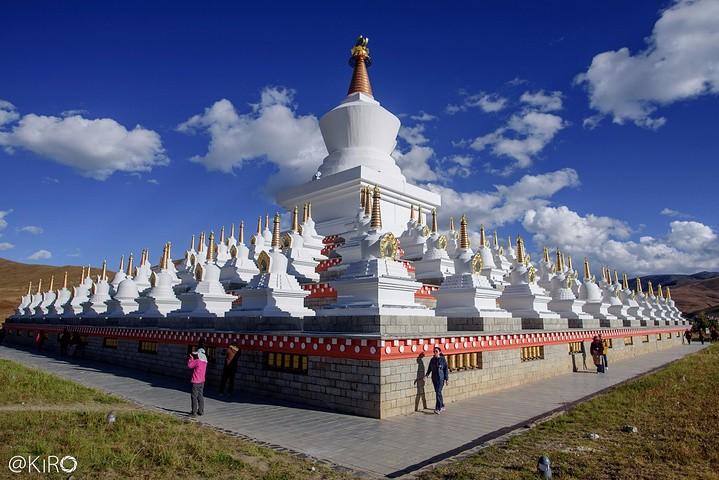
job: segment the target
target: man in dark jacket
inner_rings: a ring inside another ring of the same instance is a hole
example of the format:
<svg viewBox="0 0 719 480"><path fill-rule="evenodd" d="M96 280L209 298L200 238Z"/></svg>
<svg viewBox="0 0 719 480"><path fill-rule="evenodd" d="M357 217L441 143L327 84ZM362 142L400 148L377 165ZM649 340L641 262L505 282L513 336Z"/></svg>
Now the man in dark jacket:
<svg viewBox="0 0 719 480"><path fill-rule="evenodd" d="M439 346L434 346L433 357L430 361L426 375L427 377L431 375L431 379L434 387L436 398L435 414L439 414L445 410L442 391L443 387L448 384L448 378L449 374L448 365L446 359L442 353Z"/></svg>
<svg viewBox="0 0 719 480"><path fill-rule="evenodd" d="M597 374L604 370L601 360L601 357L603 353L604 347L602 340L598 336L594 336L592 342L590 346L590 354L597 369Z"/></svg>
<svg viewBox="0 0 719 480"><path fill-rule="evenodd" d="M220 394L223 395L225 391L225 386L228 386L228 395L232 395L234 388L234 384L239 356L239 348L233 343L226 348L225 353L225 361L222 372L220 387Z"/></svg>

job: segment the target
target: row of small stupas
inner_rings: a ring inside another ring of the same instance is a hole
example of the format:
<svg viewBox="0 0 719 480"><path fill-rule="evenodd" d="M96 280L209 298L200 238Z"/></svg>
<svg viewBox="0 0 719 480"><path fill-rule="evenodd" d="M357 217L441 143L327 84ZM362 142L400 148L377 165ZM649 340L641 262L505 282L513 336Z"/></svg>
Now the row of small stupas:
<svg viewBox="0 0 719 480"><path fill-rule="evenodd" d="M685 322L671 297L669 287L654 289L650 281L646 294L638 278L632 291L625 276L604 267L598 282L585 259L581 276L573 267L572 260L557 249L551 256L547 247L536 266L525 251L523 239L518 238L515 246L509 238L505 249L499 242L495 231L491 243L481 226L479 247L471 249L466 218L462 216L458 232L451 219L449 232L439 233L436 208L428 226L421 208L412 209L405 229L398 237L382 228L381 188L361 187L359 207L348 235L323 237L316 232L310 204L304 206L301 223L297 206L293 209L291 229L281 234L279 213L275 215L271 231L269 217L258 219L257 230L246 246L243 221L236 239L234 227L226 238L223 226L217 243L213 232L207 240L201 233L197 247L194 237L181 262L171 261L171 243L165 245L158 265L151 266L148 251L143 251L137 268L130 254L125 268L124 257L114 278L109 281L105 264L95 277L83 269L80 284L69 289L66 274L62 288L54 291L53 278L47 291L43 291L41 281L33 294L31 284L17 309L17 317L175 317L196 318L219 317L303 317L317 315L398 315L504 319L508 318L537 319L558 328L584 328L673 324ZM305 307L305 298L320 286L336 293L336 300L315 310ZM436 309L417 301L416 293L429 287L436 300Z"/></svg>

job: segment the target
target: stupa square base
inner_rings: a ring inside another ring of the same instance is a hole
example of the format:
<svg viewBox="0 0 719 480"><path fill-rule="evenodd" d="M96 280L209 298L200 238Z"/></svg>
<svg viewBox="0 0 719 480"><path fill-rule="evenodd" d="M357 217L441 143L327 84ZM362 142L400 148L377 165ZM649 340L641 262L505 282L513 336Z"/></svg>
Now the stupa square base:
<svg viewBox="0 0 719 480"><path fill-rule="evenodd" d="M600 328L600 323L599 319L594 318L584 319L572 319L568 319L568 324L569 328L574 329L596 329Z"/></svg>
<svg viewBox="0 0 719 480"><path fill-rule="evenodd" d="M612 318L614 319L600 319L600 327L605 328L619 328L623 326L623 320L616 318Z"/></svg>
<svg viewBox="0 0 719 480"><path fill-rule="evenodd" d="M304 321L304 330L310 332L334 332L372 334L377 334L386 336L409 335L443 335L448 333L448 320L445 316L423 315L419 316L391 314L369 314L359 313L352 315L307 317Z"/></svg>
<svg viewBox="0 0 719 480"><path fill-rule="evenodd" d="M487 316L485 317L471 317L449 317L447 320L448 329L451 331L459 331L463 332L467 331L482 332L504 332L515 331L521 329L521 319L515 318L499 317L501 318Z"/></svg>
<svg viewBox="0 0 719 480"><path fill-rule="evenodd" d="M554 330L565 330L569 328L568 319L564 318L522 318L521 324L523 329L531 329Z"/></svg>

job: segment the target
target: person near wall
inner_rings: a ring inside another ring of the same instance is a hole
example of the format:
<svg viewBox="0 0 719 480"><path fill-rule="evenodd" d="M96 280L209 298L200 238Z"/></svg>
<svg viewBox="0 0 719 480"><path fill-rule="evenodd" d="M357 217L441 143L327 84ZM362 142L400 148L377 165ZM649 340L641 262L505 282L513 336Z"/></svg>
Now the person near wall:
<svg viewBox="0 0 719 480"><path fill-rule="evenodd" d="M691 345L692 337L692 333L690 329L686 329L686 330L684 333L684 337L689 345Z"/></svg>
<svg viewBox="0 0 719 480"><path fill-rule="evenodd" d="M68 348L71 342L71 336L66 326L62 332L59 339L60 353L62 356L66 356L68 353Z"/></svg>
<svg viewBox="0 0 719 480"><path fill-rule="evenodd" d="M443 387L448 385L448 381L449 371L447 361L439 346L435 346L433 352L433 356L429 363L426 375L428 378L431 374L431 379L435 390L436 402L434 413L439 414L445 410L445 407L443 399Z"/></svg>
<svg viewBox="0 0 719 480"><path fill-rule="evenodd" d="M228 346L225 351L225 361L223 367L220 386L220 393L222 396L225 392L226 385L228 389L228 395L232 395L234 388L234 383L238 365L239 353L239 347L233 343Z"/></svg>
<svg viewBox="0 0 719 480"><path fill-rule="evenodd" d="M583 368L584 370L588 370L587 363L586 364L587 357L587 353L585 343L583 340L581 343L580 341L581 351L582 356Z"/></svg>
<svg viewBox="0 0 719 480"><path fill-rule="evenodd" d="M607 369L608 371L608 357L607 357L609 346L608 340L603 338L601 334L599 334L598 337L602 344L602 349L601 354L602 364L606 373Z"/></svg>
<svg viewBox="0 0 719 480"><path fill-rule="evenodd" d="M590 355L592 356L593 362L597 369L597 373L604 373L604 368L601 357L603 350L603 344L601 340L598 336L594 336L592 342L590 346Z"/></svg>
<svg viewBox="0 0 719 480"><path fill-rule="evenodd" d="M194 418L198 415L204 415L204 387L208 360L204 348L198 348L197 350L190 353L187 363L187 367L192 370L191 385L191 410L190 417Z"/></svg>

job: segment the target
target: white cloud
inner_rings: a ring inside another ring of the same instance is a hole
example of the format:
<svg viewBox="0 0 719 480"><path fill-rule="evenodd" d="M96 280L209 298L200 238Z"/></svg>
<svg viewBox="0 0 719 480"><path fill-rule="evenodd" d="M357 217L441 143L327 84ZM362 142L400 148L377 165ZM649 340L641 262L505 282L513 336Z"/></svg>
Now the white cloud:
<svg viewBox="0 0 719 480"><path fill-rule="evenodd" d="M561 91L556 91L545 93L543 89L536 92L531 92L527 91L522 94L520 98L520 101L542 112L548 112L561 110L563 107L562 98L563 96Z"/></svg>
<svg viewBox="0 0 719 480"><path fill-rule="evenodd" d="M690 215L686 213L669 208L665 208L661 210L660 214L665 216L677 218L691 218L691 215Z"/></svg>
<svg viewBox="0 0 719 480"><path fill-rule="evenodd" d="M522 224L527 231L533 234L533 240L537 246L547 245L551 247L558 247L578 259L588 256L595 269L600 265L608 265L612 268L631 274L682 273L693 273L700 270L715 270L719 268L719 242L716 234L709 226L696 222L672 221L667 232L663 237L642 236L636 241L630 239L631 229L625 222L617 219L589 214L584 216L565 207L556 207L544 207L528 211L525 215Z"/></svg>
<svg viewBox="0 0 719 480"><path fill-rule="evenodd" d="M57 184L60 183L60 180L54 177L44 176L42 179L43 183L53 183Z"/></svg>
<svg viewBox="0 0 719 480"><path fill-rule="evenodd" d="M0 99L0 127L6 124L11 123L15 121L20 117L16 110L15 106L11 103L7 101Z"/></svg>
<svg viewBox="0 0 719 480"><path fill-rule="evenodd" d="M29 225L19 228L19 231L22 232L29 233L35 235L41 234L45 231L42 227Z"/></svg>
<svg viewBox="0 0 719 480"><path fill-rule="evenodd" d="M425 124L418 124L414 126L402 126L398 135L399 139L408 145L408 149L402 149L399 144L392 154L407 179L414 182L423 182L437 180L438 176L429 164L429 160L433 158L434 154L434 149L427 145L428 139L424 136Z"/></svg>
<svg viewBox="0 0 719 480"><path fill-rule="evenodd" d="M479 92L481 93L470 95L464 95L461 104L448 104L445 110L450 115L469 110L471 108L479 108L483 111L489 113L497 112L505 108L507 104L507 99L495 93L491 93Z"/></svg>
<svg viewBox="0 0 719 480"><path fill-rule="evenodd" d="M498 227L515 222L523 218L527 210L540 208L549 204L552 196L562 189L576 187L580 184L577 171L568 168L537 175L526 175L511 185L495 185L493 191L486 191L460 192L447 186L432 183L428 186L431 190L441 195L443 222L446 222L449 216L459 217L463 214L467 214L471 230L478 231L481 222L487 227Z"/></svg>
<svg viewBox="0 0 719 480"><path fill-rule="evenodd" d="M423 111L419 111L421 112L417 115L413 115L409 117L415 121L421 122L425 122L430 121L437 119L437 117L433 115L427 113Z"/></svg>
<svg viewBox="0 0 719 480"><path fill-rule="evenodd" d="M26 257L30 260L41 260L53 258L51 252L47 250L42 249L37 251L28 257Z"/></svg>
<svg viewBox="0 0 719 480"><path fill-rule="evenodd" d="M187 133L201 132L211 136L207 154L192 157L192 161L203 164L207 169L230 173L235 169L241 169L245 163L253 161L269 161L279 170L270 180L272 190L287 185L308 181L318 168L327 153L320 133L318 119L313 115L298 115L293 102L294 90L277 87L267 87L262 91L260 102L251 106L251 111L240 114L229 100L223 99L216 102L202 113L195 115L177 127L179 131Z"/></svg>
<svg viewBox="0 0 719 480"><path fill-rule="evenodd" d="M621 124L630 120L641 127L658 128L665 124L666 118L653 115L660 106L709 94L719 94L719 3L715 0L678 0L670 7L663 11L647 41L647 48L633 55L628 48L603 52L595 56L587 71L578 75L574 81L587 86L591 106L602 114L611 115L615 123Z"/></svg>
<svg viewBox="0 0 719 480"><path fill-rule="evenodd" d="M81 255L81 253L79 249L74 250L76 251L66 254L67 257L80 257Z"/></svg>
<svg viewBox="0 0 719 480"><path fill-rule="evenodd" d="M443 158L440 164L439 176L448 179L455 177L466 178L471 175L472 169L473 157L466 155L453 155L448 157Z"/></svg>
<svg viewBox="0 0 719 480"><path fill-rule="evenodd" d="M160 184L158 183L160 182L156 179L148 179L147 182L148 183L156 185Z"/></svg>
<svg viewBox="0 0 719 480"><path fill-rule="evenodd" d="M482 151L489 148L494 156L511 158L514 162L497 173L506 175L519 168L526 168L532 165L535 156L540 153L551 140L555 137L557 133L568 125L562 118L554 114L530 110L512 115L507 124L491 133L475 138L469 145L473 150Z"/></svg>
<svg viewBox="0 0 719 480"><path fill-rule="evenodd" d="M0 242L0 251L3 251L8 250L14 248L14 246L12 243L6 242Z"/></svg>
<svg viewBox="0 0 719 480"><path fill-rule="evenodd" d="M79 115L62 117L28 114L21 117L9 132L0 131L0 144L10 152L15 148L23 148L56 162L73 168L85 176L100 180L104 180L117 171L130 172L150 171L155 166L167 165L169 161L165 154L159 134L136 125L131 131L112 119L87 119Z"/></svg>
<svg viewBox="0 0 719 480"><path fill-rule="evenodd" d="M0 210L0 230L2 230L6 228L8 224L5 218L8 215L13 211L11 208L10 210L6 210L4 211Z"/></svg>

